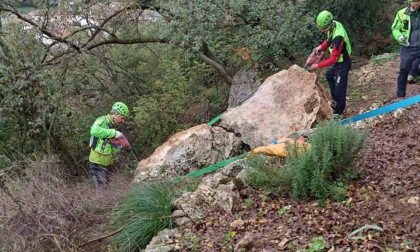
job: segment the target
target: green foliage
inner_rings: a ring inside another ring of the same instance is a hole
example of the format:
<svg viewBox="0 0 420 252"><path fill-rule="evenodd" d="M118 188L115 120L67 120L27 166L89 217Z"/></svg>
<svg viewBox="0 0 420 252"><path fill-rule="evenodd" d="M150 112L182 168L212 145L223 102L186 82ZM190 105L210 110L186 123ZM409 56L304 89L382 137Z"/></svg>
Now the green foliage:
<svg viewBox="0 0 420 252"><path fill-rule="evenodd" d="M205 90L218 89L209 83L205 83L203 78L210 75L210 69L197 62L185 62L176 55L168 55L172 59L158 58L158 67L154 70L160 77L150 81L148 86L144 88L144 92L148 94L138 97L134 111L136 114L134 120L139 129L139 135L138 142L156 147L166 140L170 136L178 132L198 123L197 118L207 102L210 101L205 95L209 92ZM224 99L228 93L228 89L224 89L222 94L218 91L220 97ZM205 88L204 84L210 86Z"/></svg>
<svg viewBox="0 0 420 252"><path fill-rule="evenodd" d="M318 126L315 132L309 141L311 147L308 151L302 152L298 146L289 146L288 151L286 172L290 182L292 196L295 198L304 199L314 198L324 200L329 196L337 200L342 199L345 195L344 191L345 187L341 184L335 182L346 174L350 164L358 152L362 147L367 135L365 132L360 133L349 125L341 125L340 120L330 120L329 122L325 122Z"/></svg>
<svg viewBox="0 0 420 252"><path fill-rule="evenodd" d="M175 5L171 0L162 4L162 8L166 10L162 15L170 17L165 36L171 38L172 42L187 46L192 52L201 52L206 44L217 60L224 63L225 68L235 70L252 66L277 71L283 63L289 65L295 61L297 56L302 56L302 50L294 50L298 47L313 47L308 41L313 41L316 32L310 30L313 18L302 10L303 4L299 2L289 2L280 0L260 2L243 0L235 1L220 0L202 1L177 1Z"/></svg>
<svg viewBox="0 0 420 252"><path fill-rule="evenodd" d="M224 236L224 239L223 240L225 243L229 241L230 239L234 238L234 237L236 234L236 232L232 231L227 232Z"/></svg>
<svg viewBox="0 0 420 252"><path fill-rule="evenodd" d="M312 239L312 243L308 249L298 250L298 252L320 252L325 251L328 247L327 243L326 242L323 237L316 237Z"/></svg>
<svg viewBox="0 0 420 252"><path fill-rule="evenodd" d="M196 235L192 234L188 234L185 236L186 240L190 241L192 243L187 247L189 248L193 251L200 251L201 246L200 246L198 237Z"/></svg>
<svg viewBox="0 0 420 252"><path fill-rule="evenodd" d="M416 242L408 240L409 241L405 241L400 245L402 250L405 251L409 251L414 249L419 246L418 242Z"/></svg>
<svg viewBox="0 0 420 252"><path fill-rule="evenodd" d="M161 230L172 227L172 221L170 217L172 212L171 209L173 197L169 188L163 184L151 184L147 185L138 185L132 189L114 211L110 224L110 227L115 230L124 227L122 231L113 236L111 244L118 247L118 251L138 251L142 248L145 248L153 237Z"/></svg>
<svg viewBox="0 0 420 252"><path fill-rule="evenodd" d="M259 217L263 217L265 213L264 214L264 209L263 208L259 208L258 211L258 215Z"/></svg>
<svg viewBox="0 0 420 252"><path fill-rule="evenodd" d="M329 192L331 197L334 201L341 201L345 200L347 190L347 186L346 186L341 182L335 182L337 183L332 183L329 188Z"/></svg>
<svg viewBox="0 0 420 252"><path fill-rule="evenodd" d="M285 206L278 210L277 213L280 217L281 216L285 215L289 213L291 209L291 206L289 205L287 206Z"/></svg>
<svg viewBox="0 0 420 252"><path fill-rule="evenodd" d="M342 201L346 195L346 187L343 182L347 179L352 170L350 165L356 155L362 147L367 134L364 132L360 133L348 125L342 126L340 120L331 120L318 126L309 141L311 146L308 150L304 151L300 145L296 144L288 146L288 155L286 159L287 166L282 168L282 164L278 161L269 161L272 160L282 160L279 158L272 158L261 155L255 155L247 158L247 175L246 180L250 186L265 190L272 193L279 193L290 192L293 198L300 199L319 199L322 203L329 197L337 201Z"/></svg>
<svg viewBox="0 0 420 252"><path fill-rule="evenodd" d="M34 37L27 33L21 30L21 26L12 24L4 28L15 36L0 36L0 45L0 90L1 118L3 118L2 131L9 138L1 142L0 145L4 145L7 150L5 154L12 160L20 159L21 156L42 149L51 156L52 153L53 130L59 118L57 111L61 104L61 99L65 93L63 89L65 69L47 67L39 69L45 49L36 42Z"/></svg>
<svg viewBox="0 0 420 252"><path fill-rule="evenodd" d="M251 207L254 203L255 202L251 199L253 198L248 198L241 204L246 208Z"/></svg>
<svg viewBox="0 0 420 252"><path fill-rule="evenodd" d="M246 182L251 186L255 188L263 189L270 193L274 193L276 194L281 193L287 190L289 182L288 183L284 168L281 163L281 159L276 157L272 158L257 154L259 155L253 155L247 158Z"/></svg>

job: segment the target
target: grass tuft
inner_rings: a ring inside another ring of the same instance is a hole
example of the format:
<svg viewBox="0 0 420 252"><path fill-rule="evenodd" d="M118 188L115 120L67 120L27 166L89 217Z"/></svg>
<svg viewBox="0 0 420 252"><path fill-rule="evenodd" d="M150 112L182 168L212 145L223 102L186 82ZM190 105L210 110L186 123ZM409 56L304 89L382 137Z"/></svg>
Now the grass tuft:
<svg viewBox="0 0 420 252"><path fill-rule="evenodd" d="M149 184L147 185L139 185L135 187L130 191L122 202L116 209L113 214L110 224L111 228L116 230L123 227L122 231L113 236L110 244L119 250L117 251L139 251L145 248L156 234L163 229L172 227L172 220L170 217L172 213L172 207L173 195L169 187L165 184Z"/></svg>

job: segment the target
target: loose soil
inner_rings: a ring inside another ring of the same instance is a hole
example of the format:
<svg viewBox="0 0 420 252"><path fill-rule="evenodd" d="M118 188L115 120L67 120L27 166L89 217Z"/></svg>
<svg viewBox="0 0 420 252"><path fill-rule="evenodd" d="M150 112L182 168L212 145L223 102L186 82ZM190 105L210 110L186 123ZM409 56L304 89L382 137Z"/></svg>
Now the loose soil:
<svg viewBox="0 0 420 252"><path fill-rule="evenodd" d="M233 251L248 239L252 241L246 247L234 251L311 251L420 251L420 213L419 209L420 165L420 103L389 113L370 122L369 129L369 137L366 142L366 149L362 151L354 164L361 173L360 177L350 181L346 202L328 202L323 206L318 206L317 202L296 202L287 197L274 196L262 197L264 192L249 190L242 192L242 199L253 198L252 206L243 206L242 210L229 215L215 209L203 220L180 228L184 237L178 241L182 251ZM359 61L355 63L349 77L348 100L345 116L348 118L361 113L396 101L396 81L399 65L399 57L387 60L363 62ZM420 83L408 84L407 98L420 94ZM314 243L312 239L321 236L327 243ZM354 234L350 233L360 230Z"/></svg>

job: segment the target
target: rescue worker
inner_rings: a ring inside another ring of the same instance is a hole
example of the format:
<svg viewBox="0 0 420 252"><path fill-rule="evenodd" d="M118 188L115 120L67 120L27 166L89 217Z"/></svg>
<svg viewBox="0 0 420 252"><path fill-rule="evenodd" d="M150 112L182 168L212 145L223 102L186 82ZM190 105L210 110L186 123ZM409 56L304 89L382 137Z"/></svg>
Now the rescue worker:
<svg viewBox="0 0 420 252"><path fill-rule="evenodd" d="M420 28L419 13L420 1L408 0L408 6L401 9L397 13L391 28L393 36L401 45L400 54L400 70L397 79L397 99L405 99L407 82L409 73L414 61L420 56Z"/></svg>
<svg viewBox="0 0 420 252"><path fill-rule="evenodd" d="M120 139L124 137L122 132L118 131L117 126L124 123L129 114L128 106L121 102L117 102L113 105L110 114L97 118L91 127L90 134L91 135L90 142L89 169L96 189L101 190L106 188L108 181L108 177L111 170L112 164L116 154L119 150L119 148L112 145L110 139L113 138Z"/></svg>
<svg viewBox="0 0 420 252"><path fill-rule="evenodd" d="M333 20L333 16L331 12L325 10L320 12L316 19L316 25L321 31L321 32L326 34L326 38L319 46L314 49L316 54L322 51L328 50L330 54L329 58L322 61L317 64L313 64L309 66L309 70L320 68L330 67L326 72L325 76L329 86L331 97L331 107L333 108L334 114L341 115L343 114L346 104L346 96L348 80L348 74L351 68L352 63L351 58L351 53L352 51L350 41L344 26L340 22Z"/></svg>

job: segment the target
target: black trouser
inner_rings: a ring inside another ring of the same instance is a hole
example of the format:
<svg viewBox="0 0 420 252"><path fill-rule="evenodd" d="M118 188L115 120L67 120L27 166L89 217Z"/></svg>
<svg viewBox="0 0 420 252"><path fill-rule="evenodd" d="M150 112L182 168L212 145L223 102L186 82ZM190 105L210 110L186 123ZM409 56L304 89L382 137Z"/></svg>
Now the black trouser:
<svg viewBox="0 0 420 252"><path fill-rule="evenodd" d="M414 77L418 76L419 74L420 59L420 55L419 58L417 58L413 61L412 66L409 72L409 76L410 75Z"/></svg>
<svg viewBox="0 0 420 252"><path fill-rule="evenodd" d="M399 74L397 80L397 97L400 98L404 98L406 95L407 78L413 63L420 55L420 47L407 47L403 46L401 49L400 54L400 69Z"/></svg>
<svg viewBox="0 0 420 252"><path fill-rule="evenodd" d="M102 190L106 188L109 181L109 174L112 172L111 167L104 167L100 165L95 163L89 162L90 175L91 175L96 189L98 190Z"/></svg>
<svg viewBox="0 0 420 252"><path fill-rule="evenodd" d="M328 69L325 75L327 81L329 85L332 102L334 111L334 114L342 115L344 111L346 104L346 95L348 80L348 74L351 68L352 63L350 57L348 59L342 62L338 62L336 63Z"/></svg>

